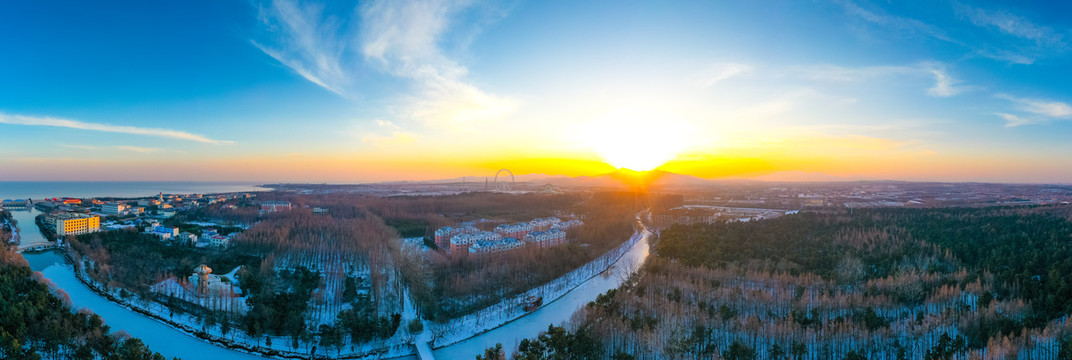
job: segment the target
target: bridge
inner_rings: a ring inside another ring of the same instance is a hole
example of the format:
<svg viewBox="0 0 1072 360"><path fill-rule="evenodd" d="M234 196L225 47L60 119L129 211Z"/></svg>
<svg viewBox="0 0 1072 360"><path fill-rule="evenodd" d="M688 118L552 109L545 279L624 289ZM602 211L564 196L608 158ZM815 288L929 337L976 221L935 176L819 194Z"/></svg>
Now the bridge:
<svg viewBox="0 0 1072 360"><path fill-rule="evenodd" d="M47 250L60 247L58 243L54 241L50 242L39 242L27 244L21 244L18 246L16 251L20 253L27 251L40 251Z"/></svg>
<svg viewBox="0 0 1072 360"><path fill-rule="evenodd" d="M414 345L417 350L417 356L419 360L435 360L432 350L427 341L423 341L423 339L418 338Z"/></svg>

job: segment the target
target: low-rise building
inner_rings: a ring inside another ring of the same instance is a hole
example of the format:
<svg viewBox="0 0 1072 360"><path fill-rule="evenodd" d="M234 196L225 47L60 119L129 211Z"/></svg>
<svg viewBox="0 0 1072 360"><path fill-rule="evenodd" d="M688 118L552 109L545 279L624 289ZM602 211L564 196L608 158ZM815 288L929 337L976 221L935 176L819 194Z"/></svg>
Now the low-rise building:
<svg viewBox="0 0 1072 360"><path fill-rule="evenodd" d="M61 213L59 214L51 215L47 220L54 226L56 235L60 237L68 235L79 235L99 231L100 227L100 216L89 215L78 213Z"/></svg>
<svg viewBox="0 0 1072 360"><path fill-rule="evenodd" d="M111 203L106 203L102 205L102 213L106 215L119 215L124 213L127 208L126 204L114 202L109 202Z"/></svg>
<svg viewBox="0 0 1072 360"><path fill-rule="evenodd" d="M554 217L547 217L545 218L536 218L529 222L532 226L534 230L544 231L549 229L556 224L561 222L560 218Z"/></svg>
<svg viewBox="0 0 1072 360"><path fill-rule="evenodd" d="M525 243L514 238L507 237L494 241L479 241L471 245L467 250L470 255L480 255L508 251L523 247Z"/></svg>
<svg viewBox="0 0 1072 360"><path fill-rule="evenodd" d="M436 230L434 234L434 239L435 243L439 248L446 249L450 248L450 240L455 236L463 234L470 234L479 232L480 230L471 225L462 225L464 226L452 227L443 227Z"/></svg>
<svg viewBox="0 0 1072 360"><path fill-rule="evenodd" d="M565 243L566 237L565 231L558 229L550 229L546 231L538 231L540 230L529 232L523 240L527 243L542 247L549 247Z"/></svg>
<svg viewBox="0 0 1072 360"><path fill-rule="evenodd" d="M209 244L214 247L223 248L230 246L232 240L231 236L216 235L209 238Z"/></svg>
<svg viewBox="0 0 1072 360"><path fill-rule="evenodd" d="M265 201L261 203L261 213L269 213L273 212L291 210L291 203L287 201Z"/></svg>
<svg viewBox="0 0 1072 360"><path fill-rule="evenodd" d="M163 241L169 240L179 235L179 229L175 227L159 226L153 226L146 231L146 233L159 237Z"/></svg>
<svg viewBox="0 0 1072 360"><path fill-rule="evenodd" d="M533 230L533 226L527 222L520 222L513 224L504 224L500 225L495 228L495 232L505 237L522 238L529 232Z"/></svg>
<svg viewBox="0 0 1072 360"><path fill-rule="evenodd" d="M550 228L554 229L565 230L583 225L583 221L575 219L556 223Z"/></svg>
<svg viewBox="0 0 1072 360"><path fill-rule="evenodd" d="M180 244L184 244L195 245L197 241L198 237L194 234L189 232L180 232L174 241Z"/></svg>
<svg viewBox="0 0 1072 360"><path fill-rule="evenodd" d="M209 246L225 248L230 246L237 234L223 235L219 234L216 229L207 229L203 231L201 236L197 243L197 247L202 247Z"/></svg>
<svg viewBox="0 0 1072 360"><path fill-rule="evenodd" d="M467 254L468 250L471 245L481 241L500 241L504 236L494 232L482 231L480 232L455 235L450 240L450 251L454 254Z"/></svg>

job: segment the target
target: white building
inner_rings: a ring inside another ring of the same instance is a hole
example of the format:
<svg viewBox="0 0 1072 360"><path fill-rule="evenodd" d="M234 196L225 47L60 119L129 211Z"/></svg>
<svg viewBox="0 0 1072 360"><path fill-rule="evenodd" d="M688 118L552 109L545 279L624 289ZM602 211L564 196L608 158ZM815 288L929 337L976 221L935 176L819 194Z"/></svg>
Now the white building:
<svg viewBox="0 0 1072 360"><path fill-rule="evenodd" d="M119 215L123 214L126 210L128 206L126 204L114 202L110 202L102 205L102 213L106 215Z"/></svg>

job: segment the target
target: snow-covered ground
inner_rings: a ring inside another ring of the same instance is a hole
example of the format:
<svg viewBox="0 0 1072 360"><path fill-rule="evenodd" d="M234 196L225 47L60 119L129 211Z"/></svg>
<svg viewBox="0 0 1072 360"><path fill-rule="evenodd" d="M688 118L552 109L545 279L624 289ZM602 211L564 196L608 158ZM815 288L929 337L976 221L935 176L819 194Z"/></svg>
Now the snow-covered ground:
<svg viewBox="0 0 1072 360"><path fill-rule="evenodd" d="M638 231L627 241L600 257L546 284L463 317L452 320L440 325L433 325L432 331L436 333L434 347L439 348L448 346L496 328L529 314L522 309L526 297L534 295L543 297L544 306L560 298L590 279L602 273L609 268L640 241L645 236L643 232Z"/></svg>
<svg viewBox="0 0 1072 360"><path fill-rule="evenodd" d="M317 348L316 354L351 358L368 357L386 358L412 356L419 350L414 345L417 340L425 344L434 338L433 345L440 347L436 356L445 351L453 353L455 348L468 350L480 342L473 341L457 344L480 334L484 337L498 333L488 332L530 314L521 309L522 299L530 295L542 296L544 300L543 310L567 306L575 310L577 305L593 300L595 294L577 294L578 299L567 304L555 301L604 272L627 253L636 252L638 241L645 238L646 232L638 232L623 244L597 259L549 283L470 315L439 325L424 322L425 331L415 336L406 331L408 321L419 318L414 307L396 275L386 269L360 268L351 263L353 259L344 259L328 255L293 261L280 261L289 267L301 265L325 274L325 286L318 290L320 302L314 301L310 310L310 319L320 323L331 323L338 312L347 308L339 301L331 301L340 298L346 275L369 274L376 273L397 287L398 291L378 291L375 300L382 306L380 310L386 314L397 312L402 314L402 323L395 335L390 338L357 345L348 345L340 349ZM219 346L246 349L242 351L264 354L274 350L276 357L307 357L317 341L294 343L289 337L273 338L269 346L267 337L251 338L240 330L232 328L225 335L220 324L207 323L201 318L192 315L174 313L163 304L129 295L123 299L120 289L107 289L87 276L79 263L74 268L74 275L86 289L108 295L110 301L153 318L179 331L206 339ZM528 337L536 335L527 330L512 335ZM222 276L234 280L236 269ZM602 292L603 287L615 287L607 283L592 291ZM555 315L559 322L570 317L566 315ZM533 321L545 321L545 316L535 316ZM112 323L114 328L126 328L120 324ZM621 281L610 281L616 285ZM645 245L643 252L648 253Z"/></svg>

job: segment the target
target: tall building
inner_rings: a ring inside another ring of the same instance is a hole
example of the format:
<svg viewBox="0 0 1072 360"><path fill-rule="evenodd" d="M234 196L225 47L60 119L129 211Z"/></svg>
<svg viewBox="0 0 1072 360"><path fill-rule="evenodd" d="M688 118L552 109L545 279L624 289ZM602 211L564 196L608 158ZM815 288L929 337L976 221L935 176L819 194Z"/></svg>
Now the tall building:
<svg viewBox="0 0 1072 360"><path fill-rule="evenodd" d="M76 213L61 213L49 217L55 226L55 232L57 236L76 235L84 234L98 231L100 227L100 217Z"/></svg>

